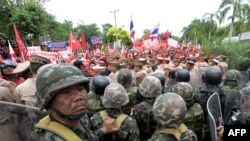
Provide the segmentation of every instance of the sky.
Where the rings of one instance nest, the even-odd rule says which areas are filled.
[[[56,18],[59,22],[63,22],[64,20],[68,20],[72,21],[75,25],[83,23],[87,25],[90,24],[95,23],[101,28],[102,24],[108,23],[115,26],[115,21],[114,14],[110,11],[120,10],[116,14],[116,19],[117,27],[123,27],[129,31],[131,16],[134,24],[135,37],[141,37],[145,29],[151,30],[158,24],[160,24],[159,28],[159,32],[171,31],[173,35],[177,36],[181,36],[181,31],[183,27],[187,26],[196,18],[201,19],[205,13],[213,13],[217,11],[220,4],[222,0],[143,0],[78,0],[51,0],[45,4],[45,8],[47,12],[51,14],[56,16]]]

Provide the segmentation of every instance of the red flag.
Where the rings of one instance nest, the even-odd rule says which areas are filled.
[[[70,34],[69,38],[68,43],[72,50],[73,51],[77,51],[77,49],[82,45],[80,43],[74,35],[75,34],[71,33]]]
[[[14,51],[8,39],[9,52],[11,56],[11,60],[17,65],[15,52]]]
[[[87,50],[87,46],[85,36],[84,31],[82,31],[82,46],[83,52],[86,52]]]
[[[22,60],[23,62],[29,60],[28,52],[24,44],[18,31],[16,27],[15,23],[13,24],[16,40],[16,41],[18,45],[19,50],[21,54]]]

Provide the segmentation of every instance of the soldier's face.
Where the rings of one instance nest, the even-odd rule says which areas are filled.
[[[78,85],[74,85],[68,88],[62,90],[57,93],[53,99],[51,105],[53,106],[61,112],[66,115],[71,115],[69,116],[75,115],[79,115],[85,113],[88,106],[87,92],[84,86],[85,85],[79,84]]]

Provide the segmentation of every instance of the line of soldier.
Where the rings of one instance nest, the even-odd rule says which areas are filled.
[[[242,88],[238,86],[238,82],[241,76],[238,70],[227,70],[223,71],[215,58],[211,60],[215,63],[211,66],[203,61],[187,60],[185,66],[181,63],[182,58],[174,59],[159,57],[147,61],[144,57],[133,62],[118,59],[110,61],[110,68],[100,61],[92,62],[78,60],[70,64],[51,64],[48,59],[38,56],[31,56],[31,60],[17,66],[17,67],[7,61],[3,62],[1,69],[3,77],[9,80],[1,79],[1,100],[13,103],[17,103],[29,106],[38,107],[40,111],[27,108],[13,108],[7,105],[1,104],[0,129],[3,137],[7,140],[122,140],[172,140],[198,140],[205,141],[210,140],[210,135],[206,105],[207,100],[212,93],[216,92],[220,95],[223,114],[223,119],[225,124],[248,124],[248,102],[242,102],[241,99],[248,100],[250,89],[248,85]],[[28,68],[31,73],[23,82],[15,81],[22,78],[17,74],[23,74]],[[93,73],[90,78],[85,72],[89,72],[85,67],[92,65]],[[225,56],[220,56],[221,62],[225,62]],[[15,78],[11,79],[14,74]],[[232,117],[236,117],[236,121]],[[29,131],[33,131],[30,135]],[[110,71],[110,73],[104,73]]]

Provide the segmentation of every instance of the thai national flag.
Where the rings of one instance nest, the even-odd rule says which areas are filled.
[[[131,15],[130,28],[130,38],[133,38],[134,39],[135,32],[134,28],[133,19],[132,21],[132,17]]]
[[[154,27],[151,31],[150,37],[151,39],[159,37],[158,36],[158,35],[160,23]]]

